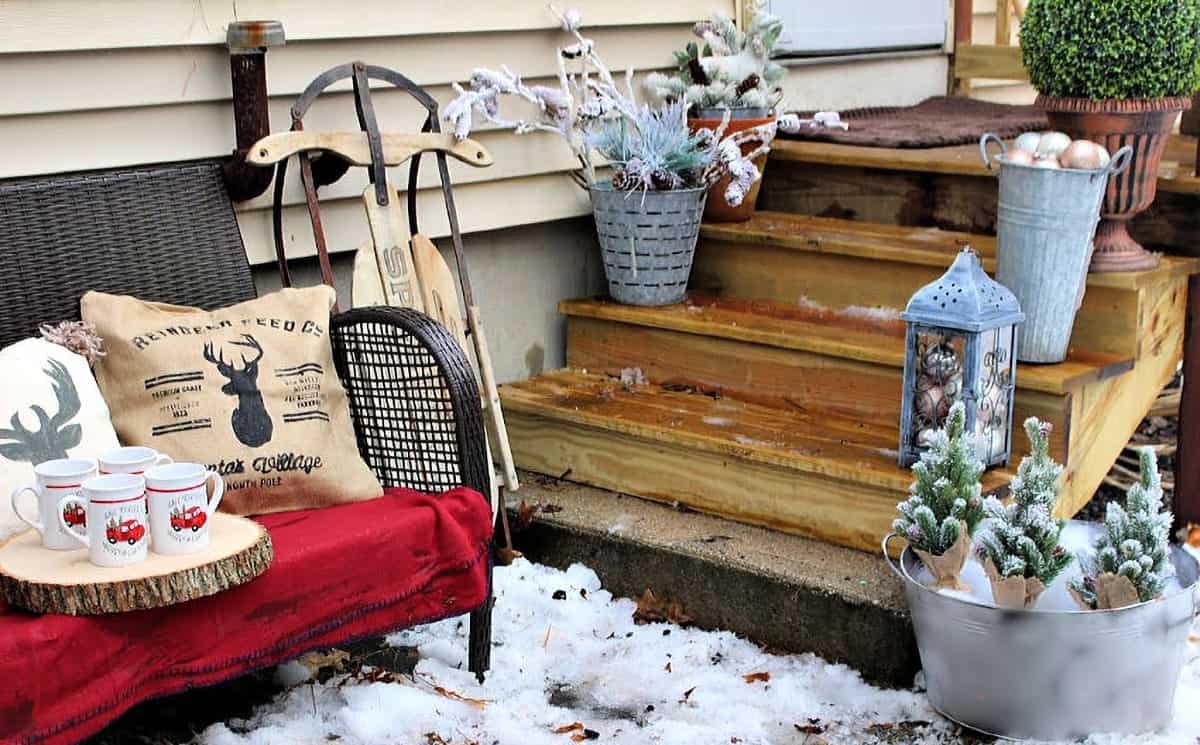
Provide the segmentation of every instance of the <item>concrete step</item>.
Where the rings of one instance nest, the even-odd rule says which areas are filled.
[[[554,505],[559,511],[536,513],[530,526],[514,536],[516,547],[532,560],[562,568],[579,561],[596,570],[607,589],[620,596],[638,597],[647,589],[681,603],[685,613],[703,628],[725,629],[780,651],[810,652],[857,669],[872,683],[895,687],[911,686],[919,661],[902,586],[876,553],[868,554],[770,530],[744,525],[603,490],[526,472],[519,492],[508,495],[510,516],[521,499],[532,505]]]
[[[695,509],[867,551],[876,550],[912,480],[910,471],[897,467],[897,423],[771,407],[654,385],[624,385],[616,378],[564,369],[500,387],[515,461],[523,468],[669,503],[679,502]],[[985,494],[1004,488],[1009,474],[993,471],[984,475]]]

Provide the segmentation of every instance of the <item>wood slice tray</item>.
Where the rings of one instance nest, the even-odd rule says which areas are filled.
[[[125,567],[115,568],[98,567],[89,562],[87,549],[59,551],[45,549],[37,532],[29,529],[0,544],[0,588],[10,604],[36,612],[75,615],[92,615],[163,607],[214,594],[247,582],[264,572],[273,560],[273,550],[269,534],[260,524],[248,519],[217,512],[212,516],[209,545],[202,551],[187,555],[167,556],[149,552],[145,561]]]

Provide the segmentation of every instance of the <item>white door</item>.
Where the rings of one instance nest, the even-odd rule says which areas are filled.
[[[944,0],[768,0],[769,11],[783,19],[784,31],[778,46],[778,54],[806,56],[938,47],[943,44],[946,32],[948,2]]]

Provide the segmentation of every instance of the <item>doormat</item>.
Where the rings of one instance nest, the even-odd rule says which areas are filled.
[[[929,148],[977,143],[983,134],[991,132],[1002,138],[1014,137],[1025,131],[1048,129],[1045,114],[1035,107],[1001,104],[959,97],[938,96],[930,98],[910,107],[876,107],[853,109],[840,112],[841,119],[849,125],[848,132],[837,129],[802,129],[797,135],[780,133],[780,137],[795,139],[882,148]],[[803,118],[811,116],[809,112],[799,114]]]

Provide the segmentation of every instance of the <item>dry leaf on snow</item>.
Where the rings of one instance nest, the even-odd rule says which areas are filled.
[[[583,730],[585,726],[580,722],[577,721],[570,724],[561,726],[553,730],[553,734],[563,734],[571,732]]]
[[[692,619],[683,612],[683,608],[681,604],[668,598],[658,599],[650,589],[646,589],[642,596],[636,599],[637,608],[634,614],[634,622],[640,625],[658,622],[670,622],[683,626],[689,624]]]
[[[751,684],[755,682],[768,682],[770,679],[770,673],[765,671],[760,671],[747,674],[742,677],[746,683]]]

